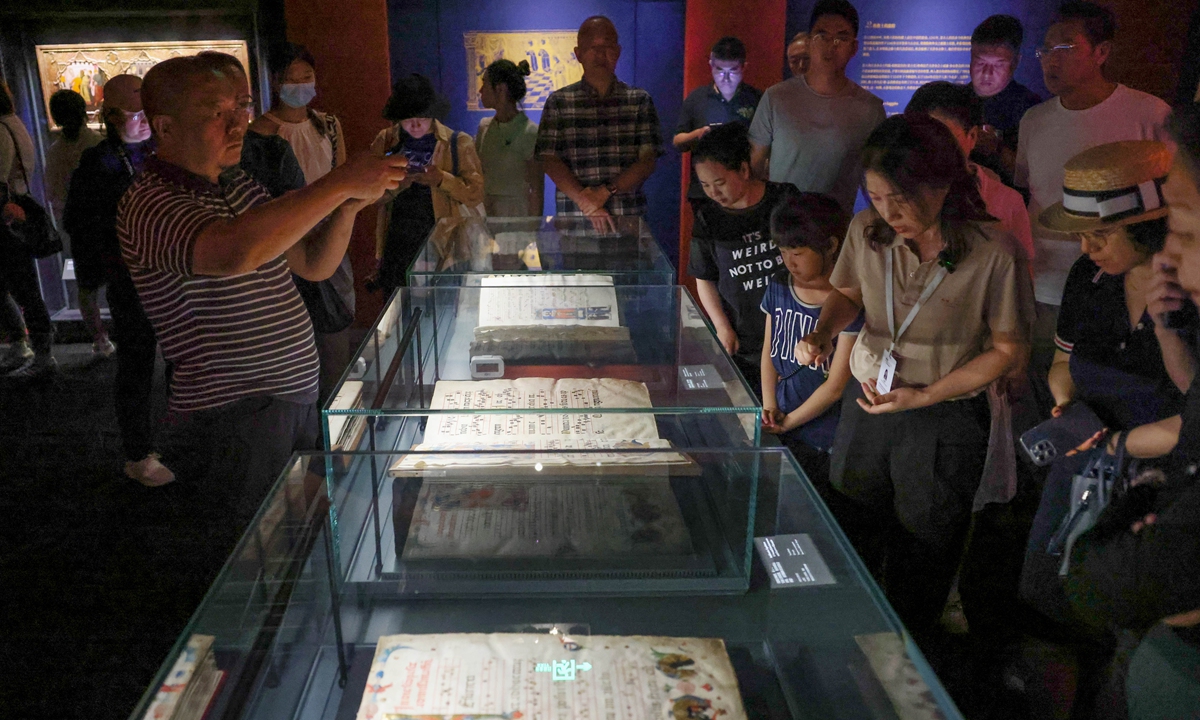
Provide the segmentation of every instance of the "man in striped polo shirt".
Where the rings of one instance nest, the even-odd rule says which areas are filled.
[[[249,519],[293,452],[318,448],[317,410],[318,364],[311,322],[290,273],[315,281],[329,278],[345,253],[356,213],[404,179],[404,157],[358,158],[329,173],[319,181],[276,200],[238,168],[251,97],[244,77],[225,71],[219,57],[176,57],[153,67],[144,78],[141,102],[157,142],[157,152],[120,202],[117,225],[122,254],[165,356],[174,365],[169,402],[171,431],[163,449],[180,479],[195,481],[207,507],[239,528]]]

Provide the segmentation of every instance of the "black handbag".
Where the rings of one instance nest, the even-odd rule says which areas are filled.
[[[1063,468],[1049,476],[1038,511],[1038,518],[1054,519],[1053,524],[1035,522],[1028,544],[1019,584],[1019,597],[1047,616],[1062,623],[1075,624],[1078,620],[1066,596],[1064,583],[1072,548],[1077,538],[1093,527],[1104,510],[1127,489],[1129,474],[1135,472],[1136,462],[1125,468],[1125,434],[1120,435],[1116,456],[1107,455],[1106,441],[1072,458],[1059,458],[1057,463],[1068,463],[1074,466],[1068,475]]]
[[[30,195],[13,192],[6,182],[4,188],[4,202],[14,204],[21,208],[25,216],[24,220],[17,220],[7,226],[8,231],[17,244],[35,258],[46,258],[63,250],[63,242],[48,212]],[[27,190],[30,186],[29,178],[20,155],[20,150],[14,133],[7,123],[0,122],[8,132],[13,144],[15,161],[20,168]]]

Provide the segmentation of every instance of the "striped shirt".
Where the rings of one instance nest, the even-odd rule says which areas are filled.
[[[655,157],[663,153],[659,120],[649,93],[614,79],[609,95],[602,98],[592,86],[582,80],[555,91],[547,98],[540,122],[536,147],[536,155],[554,155],[561,160],[584,187],[597,187],[613,181],[626,169],[638,161],[643,148],[654,151]],[[646,198],[640,187],[634,191],[614,194],[606,203],[606,210],[613,215],[645,215]],[[574,203],[560,190],[556,192],[557,214],[582,214]]]
[[[169,403],[172,411],[189,412],[216,407],[247,397],[273,396],[302,403],[313,403],[317,398],[318,362],[311,322],[294,284],[285,258],[281,256],[248,273],[229,277],[204,276],[193,273],[193,253],[197,239],[210,222],[233,217],[271,198],[266,190],[239,169],[224,174],[220,186],[154,157],[124,196],[118,208],[117,229],[123,255],[147,315],[155,329],[164,357],[174,364]]]

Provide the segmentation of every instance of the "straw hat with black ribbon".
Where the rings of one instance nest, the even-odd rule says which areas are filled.
[[[1137,140],[1103,144],[1084,151],[1071,158],[1064,167],[1063,200],[1045,209],[1038,218],[1042,226],[1053,231],[1065,233],[1084,233],[1134,224],[1167,216],[1167,208],[1161,189],[1172,164],[1172,153],[1164,143],[1150,140]]]

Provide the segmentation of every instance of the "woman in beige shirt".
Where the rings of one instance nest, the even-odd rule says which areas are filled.
[[[855,382],[847,384],[833,450],[830,479],[835,489],[851,501],[839,519],[902,619],[914,633],[930,627],[941,615],[962,550],[987,451],[990,416],[985,390],[1027,353],[1023,306],[1031,301],[1019,291],[1013,245],[989,216],[953,136],[941,123],[926,116],[895,116],[882,123],[870,136],[864,150],[864,186],[873,206],[855,217],[830,280],[833,287],[814,331],[796,346],[799,363],[823,359],[830,351],[832,339],[862,311],[865,323],[850,359]]]

